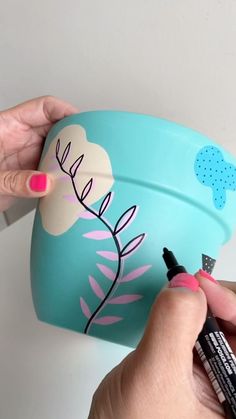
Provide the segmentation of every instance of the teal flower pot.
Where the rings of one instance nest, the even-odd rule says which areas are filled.
[[[135,347],[143,333],[149,312],[155,298],[166,281],[166,269],[162,257],[162,250],[165,246],[173,251],[180,262],[192,273],[202,268],[210,273],[221,246],[229,239],[236,225],[236,160],[228,153],[205,136],[176,124],[150,116],[122,112],[96,111],[77,114],[66,118],[55,124],[47,137],[40,164],[40,170],[49,172],[54,179],[54,189],[50,195],[40,200],[37,210],[33,230],[31,256],[31,277],[33,301],[38,318],[45,322],[102,338],[114,342]]]

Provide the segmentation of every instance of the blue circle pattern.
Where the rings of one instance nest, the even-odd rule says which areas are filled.
[[[214,206],[218,209],[223,209],[226,203],[226,190],[236,191],[236,168],[234,165],[230,164],[225,161],[222,153],[217,147],[211,146],[204,146],[198,153],[196,157],[194,169],[197,177],[199,181],[205,186],[212,188]]]

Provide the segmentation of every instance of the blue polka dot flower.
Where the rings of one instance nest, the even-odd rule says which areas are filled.
[[[226,203],[226,190],[236,191],[236,167],[233,165],[225,161],[222,152],[217,147],[211,146],[204,146],[198,153],[196,157],[195,164],[195,172],[199,182],[208,187],[212,188],[213,200],[214,206],[218,209],[223,209]]]

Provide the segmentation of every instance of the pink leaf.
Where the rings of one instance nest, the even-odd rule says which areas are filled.
[[[80,298],[80,304],[82,311],[86,318],[90,318],[91,316],[91,312],[87,304],[83,298],[81,296]]]
[[[138,248],[141,244],[145,236],[145,233],[143,233],[139,235],[135,237],[135,238],[128,242],[126,246],[125,245],[121,252],[121,257],[124,257],[132,253],[136,250],[138,249]]]
[[[97,295],[98,298],[102,299],[106,296],[105,295],[102,289],[96,280],[91,276],[89,276],[89,280],[91,287],[96,295]]]
[[[108,231],[97,230],[87,233],[86,232],[83,236],[90,239],[99,240],[107,239],[112,237],[111,233]]]
[[[75,177],[76,174],[78,169],[81,164],[84,157],[84,154],[83,154],[78,158],[77,158],[70,168],[69,171],[72,177]]]
[[[92,213],[89,211],[85,211],[81,214],[79,214],[79,218],[86,219],[92,219],[96,218],[96,215]]]
[[[114,252],[108,251],[97,251],[96,253],[105,258],[106,259],[114,261],[117,261],[118,259],[118,254]]]
[[[133,280],[141,276],[147,271],[151,268],[152,265],[145,265],[143,266],[138,268],[132,271],[128,274],[122,278],[121,279],[119,282],[128,282]]]
[[[111,269],[105,265],[101,264],[97,264],[98,269],[109,279],[113,281],[115,278],[115,273],[111,270],[113,269]]]
[[[128,295],[123,295],[112,298],[107,302],[110,304],[128,304],[128,303],[136,301],[142,298],[143,298],[143,296],[138,294],[133,294]]]
[[[51,161],[49,165],[47,170],[53,171],[58,169],[59,167],[58,162],[56,161]]]
[[[63,195],[63,198],[71,203],[78,203],[78,201],[75,195]]]
[[[62,166],[65,161],[69,153],[71,145],[71,142],[69,142],[66,147],[63,153],[61,160],[61,164]]]
[[[119,322],[120,321],[124,319],[122,317],[112,316],[105,316],[103,317],[97,318],[93,320],[93,323],[103,325],[107,325]]]
[[[99,212],[99,216],[101,216],[108,209],[112,201],[113,197],[114,194],[111,192],[109,192],[105,197],[100,207]]]
[[[135,205],[134,205],[124,212],[118,220],[116,224],[114,229],[114,233],[117,234],[121,232],[123,230],[128,227],[128,226],[134,219],[137,213],[138,207]]]
[[[92,177],[87,184],[85,186],[81,194],[81,201],[82,201],[86,198],[90,191],[92,187],[93,179]]]
[[[65,182],[63,181],[67,182],[71,180],[69,176],[68,175],[64,175],[63,173],[63,175],[59,177],[60,181],[62,181]]]

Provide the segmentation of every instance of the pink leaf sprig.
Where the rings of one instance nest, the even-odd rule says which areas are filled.
[[[87,220],[91,220],[97,218],[96,215],[88,211],[85,211],[81,214],[79,214],[79,218],[85,219]]]
[[[113,261],[117,261],[118,259],[118,254],[116,252],[108,251],[97,251],[96,253],[106,259]]]
[[[75,203],[73,204],[77,203],[78,205],[78,201],[74,195],[70,194],[71,195],[63,195],[63,198],[67,201],[71,203]]]
[[[97,264],[98,269],[103,273],[105,277],[112,281],[114,281],[116,277],[116,273],[110,268],[103,264]]]
[[[80,304],[82,311],[85,316],[85,317],[89,319],[91,316],[92,315],[87,303],[85,301],[81,296],[80,299]]]
[[[114,316],[104,316],[98,318],[98,317],[93,320],[93,323],[101,325],[108,325],[116,323],[124,319],[122,317]]]
[[[98,298],[102,300],[105,296],[105,294],[101,287],[95,279],[94,277],[90,276],[89,277],[89,282],[92,289],[95,294]]]
[[[119,295],[121,296],[114,297],[108,300],[108,304],[126,304],[137,301],[143,298],[143,296],[139,294],[125,294],[123,295]]]
[[[102,230],[96,230],[83,234],[84,237],[89,239],[98,240],[102,240],[112,238],[112,235],[110,231]]]
[[[141,276],[146,272],[153,266],[151,265],[145,265],[143,266],[142,266],[133,270],[126,275],[120,278],[119,281],[120,282],[129,282],[134,280]]]

